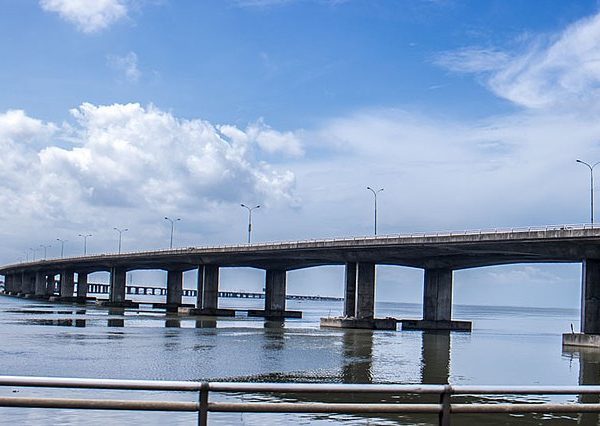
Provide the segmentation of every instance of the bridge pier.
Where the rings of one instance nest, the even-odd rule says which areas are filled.
[[[166,307],[167,311],[173,312],[177,312],[178,308],[182,305],[183,281],[183,271],[173,271],[169,270],[167,273],[167,288]]]
[[[35,296],[38,298],[45,298],[46,296],[46,277],[44,273],[38,271],[35,276]]]
[[[580,319],[580,333],[573,333],[563,334],[563,345],[570,346],[577,346],[600,347],[600,260],[596,259],[587,259],[583,261],[582,274],[582,281]]]
[[[30,297],[34,295],[35,289],[35,274],[31,273],[23,272],[22,275],[22,284],[21,291],[22,295],[26,297]]]
[[[139,307],[139,303],[126,300],[126,268],[120,267],[112,267],[110,270],[110,278],[109,297],[108,301],[96,301],[99,305],[118,308],[125,307]]]
[[[270,269],[266,271],[265,284],[265,306],[264,310],[248,310],[248,316],[257,317],[264,317],[268,319],[295,318],[301,318],[303,314],[299,311],[286,311],[286,298],[287,276],[287,271],[283,269]]]
[[[396,330],[397,322],[395,318],[375,318],[374,312],[375,302],[376,264],[371,262],[350,262],[346,264],[345,279],[345,290],[344,317],[335,317],[321,318],[320,323],[321,327],[368,329]]]
[[[46,296],[49,297],[54,296],[55,286],[55,274],[48,274],[46,277]]]
[[[77,272],[77,301],[81,303],[85,303],[87,299],[88,287],[88,273],[82,272]]]
[[[197,292],[197,308],[188,310],[190,315],[223,316],[235,316],[235,310],[231,309],[218,309],[218,301],[220,274],[220,269],[218,265],[208,264],[206,265],[199,265],[198,269]]]
[[[66,271],[61,272],[60,277],[60,298],[72,298],[74,295],[74,272],[64,270]]]
[[[471,331],[471,322],[467,321],[451,321],[452,302],[453,270],[449,268],[433,268],[425,270],[424,279],[423,306],[423,320],[402,320],[402,330],[440,330]]]

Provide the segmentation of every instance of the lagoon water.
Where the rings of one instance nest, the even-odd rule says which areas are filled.
[[[355,383],[441,383],[491,385],[568,385],[600,383],[600,351],[565,351],[561,345],[561,334],[579,326],[579,310],[473,306],[454,306],[453,318],[473,321],[473,333],[426,333],[418,331],[379,331],[319,329],[319,317],[342,314],[342,302],[318,301],[288,301],[288,308],[304,311],[304,318],[275,322],[240,316],[228,319],[184,318],[143,306],[139,309],[111,310],[94,306],[58,305],[18,298],[0,297],[0,375],[12,375],[181,380]],[[196,424],[196,415],[192,413],[154,413],[0,408],[0,424],[70,425],[141,424],[147,425]],[[311,424],[436,424],[436,417],[415,415],[374,417],[339,415],[246,414],[210,414],[210,424],[220,425]],[[454,424],[471,425],[598,424],[598,415],[497,415],[496,416],[465,415],[454,419]],[[0,395],[39,396],[124,397],[119,391],[73,391],[0,387]],[[377,303],[377,316],[391,316],[399,318],[420,318],[422,309],[418,304]],[[220,307],[261,308],[262,300],[220,299]],[[519,401],[575,401],[576,396],[554,397],[512,396],[493,399]],[[333,395],[288,395],[284,397],[289,401],[337,401]],[[195,401],[195,394],[158,394],[159,398]],[[267,399],[277,400],[278,396],[246,395],[244,401]],[[153,398],[156,394],[140,393],[140,397]],[[163,300],[144,295],[148,302]],[[218,398],[240,400],[226,395]]]

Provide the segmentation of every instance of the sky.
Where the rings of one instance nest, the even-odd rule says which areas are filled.
[[[134,251],[169,247],[170,225],[163,217],[180,218],[175,227],[174,246],[181,247],[244,243],[248,214],[239,204],[262,205],[253,215],[253,240],[257,242],[370,235],[373,231],[373,196],[365,187],[385,188],[378,196],[378,234],[526,227],[589,222],[589,171],[574,160],[600,161],[600,9],[598,1],[446,0],[210,0],[198,2],[167,0],[0,0],[0,237],[0,263],[13,263],[42,255],[45,244],[48,258],[60,256],[59,238],[66,240],[65,255],[81,255],[85,233],[89,254],[117,251],[117,228],[123,228],[123,250]],[[564,265],[517,265],[455,272],[454,303],[579,307],[580,264]],[[396,267],[378,267],[377,301],[418,302],[422,297],[422,270]],[[288,290],[295,294],[342,295],[343,267],[325,267],[289,273]],[[222,289],[262,289],[264,271],[228,270],[222,272]],[[152,284],[164,278],[164,273],[134,271],[129,280]]]

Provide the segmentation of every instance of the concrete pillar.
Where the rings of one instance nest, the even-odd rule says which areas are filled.
[[[198,265],[197,284],[197,293],[196,308],[198,309],[202,309],[203,305],[204,282],[204,265],[200,265],[199,267]]]
[[[85,298],[87,297],[88,287],[88,274],[83,272],[78,272],[77,276],[77,297],[80,298]]]
[[[357,264],[354,262],[347,262],[345,268],[345,276],[344,309],[344,317],[352,317],[356,316],[356,292],[357,270]]]
[[[183,271],[167,271],[167,297],[166,301],[167,305],[179,306],[182,304],[183,282]]]
[[[357,265],[357,308],[356,317],[360,319],[374,319],[375,288],[375,263],[359,262]]]
[[[12,275],[10,274],[8,274],[4,276],[4,291],[7,293],[12,291]]]
[[[426,269],[424,276],[424,286],[423,319],[427,321],[451,321],[453,270],[445,268],[437,269]]]
[[[18,273],[16,274],[15,275],[15,291],[18,293],[22,293],[24,292],[23,285],[24,285],[23,280],[23,275],[22,273]]]
[[[44,273],[38,271],[35,276],[35,295],[38,296],[45,296],[46,294],[46,277]]]
[[[60,297],[73,297],[74,293],[74,272],[66,270],[61,272],[60,277]]]
[[[600,260],[586,259],[583,263],[582,275],[581,308],[581,332],[585,334],[600,334]]]
[[[286,305],[286,285],[287,271],[283,270],[274,270],[270,269],[266,271],[265,300],[265,310],[267,313],[274,312],[281,312],[285,311]]]
[[[53,274],[48,274],[46,277],[46,296],[50,296],[54,295],[55,283],[55,275]]]
[[[217,309],[218,305],[219,274],[219,267],[216,265],[204,265],[203,299],[202,297],[203,304],[202,309]]]
[[[126,269],[118,267],[112,267],[110,273],[110,279],[109,302],[124,302],[126,298]]]

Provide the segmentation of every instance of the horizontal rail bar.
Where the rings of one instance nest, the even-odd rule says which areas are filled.
[[[135,400],[86,399],[49,398],[9,397],[0,397],[0,407],[17,407],[40,408],[73,409],[115,410],[148,411],[163,411],[196,412],[199,410],[199,404],[195,402],[167,401]]]
[[[183,381],[134,380],[114,379],[98,379],[76,378],[27,377],[25,376],[0,376],[0,386],[44,387],[69,388],[106,389],[139,390],[160,390],[183,391],[196,391],[200,390],[201,382]]]
[[[600,385],[585,385],[563,386],[486,386],[482,385],[478,386],[466,385],[450,385],[451,393],[455,395],[478,394],[527,394],[532,395],[536,394],[540,395],[544,394],[549,395],[588,394],[600,394]]]
[[[580,403],[568,403],[564,404],[550,403],[539,403],[493,404],[482,404],[474,403],[472,404],[451,404],[451,413],[458,414],[463,414],[486,413],[486,414],[499,413],[572,413],[595,412],[600,412],[600,404]]]
[[[600,394],[600,385],[560,386],[511,386],[435,385],[361,384],[326,384],[304,383],[257,383],[235,382],[208,382],[209,391],[218,392],[265,392],[314,393],[328,392],[339,393],[349,392],[374,393],[438,394],[449,393],[456,395],[479,394],[540,394],[555,395]],[[0,376],[0,386],[75,388],[102,389],[184,391],[200,391],[202,383],[193,381],[175,381],[108,379],[72,378],[21,376]]]
[[[208,412],[243,412],[266,413],[328,413],[349,414],[372,413],[424,413],[437,414],[442,411],[442,404],[383,404],[371,403],[367,404],[361,403],[208,403]]]
[[[418,385],[370,384],[324,384],[302,383],[248,383],[226,382],[209,382],[209,390],[216,392],[279,392],[302,393],[345,393],[349,392],[372,393],[389,393],[440,394],[446,390],[448,386],[442,385]]]

